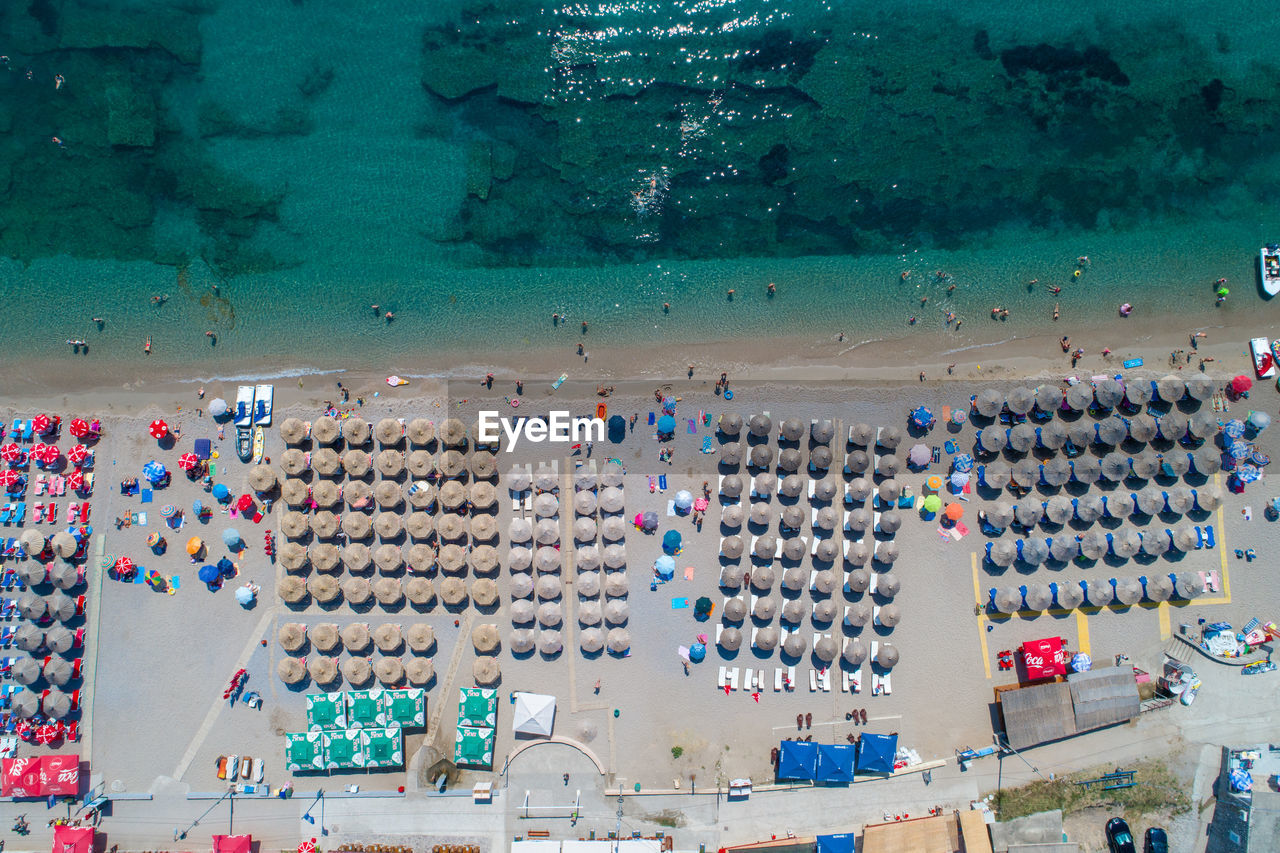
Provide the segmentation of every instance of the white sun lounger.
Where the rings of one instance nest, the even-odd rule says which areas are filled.
[[[808,497],[812,500],[814,499],[816,492],[816,480],[810,478],[808,481]]]
[[[878,626],[880,624],[879,620],[880,606],[878,605],[873,605],[873,624]],[[874,577],[874,572],[872,576]]]
[[[872,682],[872,695],[891,695],[891,674],[878,675],[873,673]]]
[[[818,692],[817,674],[817,670],[809,669],[809,684],[811,692]]]
[[[787,673],[785,682],[790,684],[790,689],[794,690],[796,685],[795,678],[795,667],[790,665],[787,669]]]
[[[880,528],[881,512],[879,511],[874,511],[872,515],[873,531],[877,533],[881,532]]]
[[[819,680],[820,687],[823,692],[830,692],[831,688],[831,670],[829,668],[820,673]]]
[[[782,668],[775,668],[774,687],[774,692],[781,692],[783,689],[783,682],[784,672]]]
[[[726,685],[727,670],[726,666],[720,666],[719,668],[717,685],[719,689],[723,690]]]
[[[717,622],[715,630],[715,639],[716,645],[719,645],[720,638],[725,626]]]
[[[751,668],[746,668],[744,685],[743,689],[749,691],[753,688],[754,682],[754,670]]]
[[[810,549],[811,556],[816,556],[819,544],[824,538],[815,535],[811,540]]]
[[[737,667],[733,667],[728,671],[727,680],[727,685],[732,690],[737,690],[738,688],[739,669]]]
[[[759,627],[753,626],[751,630],[751,644],[752,648],[756,648],[756,641],[759,629]]]
[[[876,658],[878,650],[879,645],[878,641],[872,641],[870,644],[870,659],[873,660]]]
[[[816,583],[816,579],[819,571],[816,569],[811,570],[810,583],[810,590],[813,591]]]
[[[869,580],[868,593],[873,594],[877,593],[877,583],[878,573],[873,571],[869,573]],[[878,608],[875,609],[878,613]]]

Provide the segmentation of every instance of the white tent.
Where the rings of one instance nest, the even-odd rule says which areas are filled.
[[[555,697],[549,695],[520,692],[515,694],[515,708],[513,718],[513,734],[543,737],[549,737],[552,733],[554,722],[556,702]]]

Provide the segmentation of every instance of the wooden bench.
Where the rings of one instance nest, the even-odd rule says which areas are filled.
[[[547,830],[530,830],[525,834],[530,838],[549,838],[551,833]]]

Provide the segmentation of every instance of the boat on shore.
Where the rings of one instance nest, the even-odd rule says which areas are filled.
[[[1250,347],[1256,374],[1260,379],[1273,377],[1277,376],[1276,361],[1272,353],[1269,339],[1265,337],[1257,337],[1250,340]]]
[[[236,426],[236,450],[238,458],[243,462],[247,463],[251,461],[253,457],[253,447],[254,443],[253,436],[254,429],[250,426]]]
[[[254,391],[253,424],[257,426],[270,426],[272,417],[274,386],[269,384],[257,385]]]
[[[1269,296],[1274,296],[1280,293],[1280,244],[1270,243],[1260,249],[1260,280],[1263,291]]]
[[[254,386],[243,385],[238,388],[234,412],[233,423],[238,428],[250,428],[253,424],[253,414],[255,391]]]

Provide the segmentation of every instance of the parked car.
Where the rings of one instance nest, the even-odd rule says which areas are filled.
[[[1166,833],[1164,829],[1157,827],[1151,827],[1146,830],[1144,834],[1144,853],[1168,853],[1168,843]]]
[[[1105,826],[1105,832],[1110,853],[1136,853],[1133,836],[1127,823],[1122,817],[1109,819]]]

